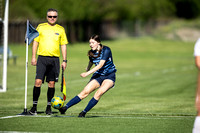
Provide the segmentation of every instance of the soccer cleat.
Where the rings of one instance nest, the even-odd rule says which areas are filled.
[[[28,111],[28,115],[37,115],[37,108],[36,107],[32,107],[31,110]]]
[[[59,109],[59,110],[61,114],[65,114],[66,110],[67,110],[65,106]]]
[[[82,111],[79,115],[78,117],[85,117],[86,114],[87,113]]]
[[[51,107],[47,106],[46,109],[46,113],[47,115],[51,115],[52,114]]]

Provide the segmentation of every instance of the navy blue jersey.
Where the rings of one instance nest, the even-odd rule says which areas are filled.
[[[95,58],[96,57],[89,57],[90,61],[91,62],[97,66],[99,64],[100,60],[105,60],[105,64],[97,71],[95,73],[102,75],[106,75],[112,73],[112,72],[116,72],[116,70],[115,66],[113,62],[112,54],[110,48],[106,46],[103,46],[103,48],[101,52],[99,57]],[[93,55],[96,56],[98,55],[98,51],[91,51],[95,54]]]

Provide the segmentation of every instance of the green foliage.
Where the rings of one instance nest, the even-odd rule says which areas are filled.
[[[181,18],[191,19],[196,18],[199,16],[200,8],[200,1],[198,0],[170,0],[174,5],[176,9],[175,15]]]
[[[102,20],[106,19],[110,20],[110,19],[114,20],[129,19],[131,20],[136,19],[147,19],[160,17],[172,15],[175,11],[174,5],[168,0],[159,0],[161,1],[153,0],[108,0],[71,0],[61,0],[57,1],[53,0],[42,0],[38,1],[32,0],[19,0],[15,1],[11,1],[10,4],[10,18],[13,19],[19,18],[22,19],[30,18],[28,19],[44,19],[48,8],[55,8],[59,10],[60,18],[62,20],[72,21],[73,20]],[[23,9],[22,7],[23,4]]]
[[[130,12],[132,16],[132,18],[138,19],[136,18],[145,19],[150,19],[162,17],[173,16],[173,14],[175,11],[174,5],[170,2],[167,0],[158,0],[160,1],[154,0],[135,0],[134,4],[133,5],[129,5],[129,7],[131,6],[133,7],[129,9],[131,9]]]

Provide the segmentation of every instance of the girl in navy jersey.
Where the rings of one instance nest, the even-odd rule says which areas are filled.
[[[100,99],[102,95],[115,85],[115,79],[116,79],[115,75],[116,71],[117,71],[113,62],[112,54],[110,48],[101,44],[101,41],[98,35],[95,35],[91,37],[89,41],[91,49],[92,50],[88,51],[89,61],[88,66],[86,72],[81,73],[80,76],[84,78],[93,73],[93,74],[89,82],[81,92],[82,93],[80,93],[69,101],[65,106],[60,109],[59,110],[61,114],[64,114],[68,108],[78,103],[85,98],[92,92],[97,89],[98,89],[94,95],[94,96],[89,102],[85,109],[79,114],[79,117],[85,117],[86,113],[90,110],[97,104]],[[91,68],[94,63],[95,65],[96,66],[91,69]]]

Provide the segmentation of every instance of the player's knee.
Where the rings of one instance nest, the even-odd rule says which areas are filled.
[[[48,87],[53,88],[55,87],[55,82],[54,81],[50,81],[48,84]]]
[[[94,96],[95,99],[98,100],[100,99],[103,94],[103,92],[99,91],[97,91]]]
[[[89,94],[89,92],[87,91],[83,91],[77,96],[81,97],[79,98],[82,99],[86,98]]]
[[[40,80],[36,80],[35,83],[36,88],[37,87],[41,87],[42,83],[42,81]]]

